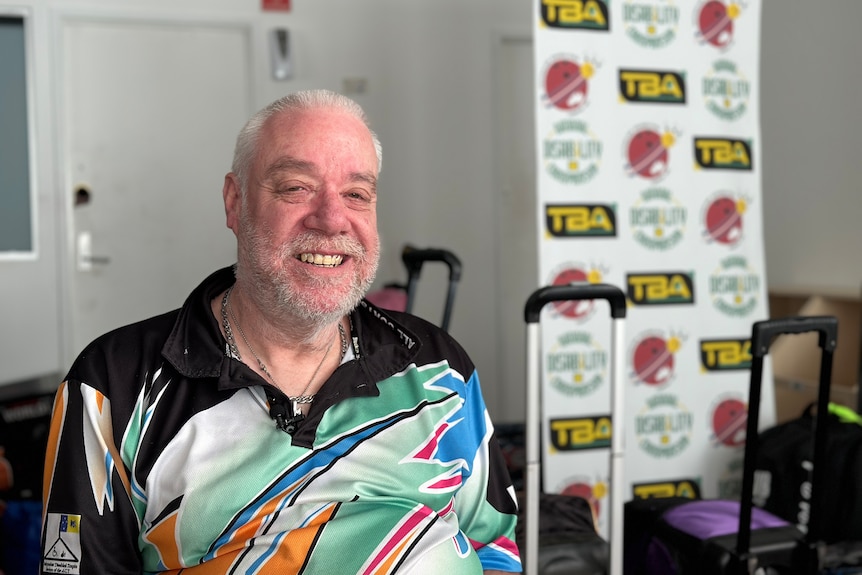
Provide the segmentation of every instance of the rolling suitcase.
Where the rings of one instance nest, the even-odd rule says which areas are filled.
[[[447,331],[449,326],[458,284],[460,280],[462,267],[460,259],[451,251],[438,248],[416,248],[408,244],[402,248],[402,261],[407,271],[408,277],[406,284],[392,283],[386,284],[383,289],[368,294],[367,299],[379,307],[399,311],[412,312],[421,271],[425,262],[441,262],[447,266],[449,272],[447,293],[444,304],[444,309],[440,327]]]
[[[563,572],[549,569],[540,572],[542,545],[540,538],[540,511],[557,496],[548,494],[543,500],[540,484],[541,455],[540,451],[541,423],[540,331],[539,326],[541,311],[548,303],[559,301],[590,300],[607,300],[610,305],[612,321],[612,350],[613,362],[610,375],[612,414],[624,414],[623,390],[624,338],[623,325],[626,312],[626,296],[620,289],[608,284],[573,283],[568,285],[542,287],[532,293],[525,304],[525,319],[527,326],[527,373],[526,460],[525,535],[524,562],[526,575]],[[610,575],[622,575],[622,525],[623,437],[622,416],[614,420],[611,440],[610,485]],[[560,542],[551,541],[546,553],[557,554],[560,549]],[[570,556],[579,553],[578,549],[570,548]],[[605,558],[602,571],[608,565]],[[571,541],[568,545],[578,545]]]
[[[819,489],[829,494],[828,498],[821,499],[822,506],[818,508],[821,517],[828,517],[830,521],[821,523],[819,534],[824,544],[824,551],[820,564],[821,574],[862,574],[862,417],[846,406],[830,403],[827,418],[827,438],[823,459],[827,468],[821,469]],[[755,475],[754,501],[756,505],[798,526],[803,530],[807,528],[810,517],[810,491],[815,423],[815,403],[809,404],[799,417],[764,430],[758,437],[759,447]]]
[[[825,468],[824,451],[828,417],[818,417],[815,427],[810,502],[810,517],[807,533],[787,521],[753,505],[755,463],[758,450],[758,425],[763,363],[773,340],[780,335],[818,332],[821,351],[820,382],[818,394],[818,413],[827,414],[833,355],[837,337],[837,320],[830,316],[795,317],[757,322],[752,327],[751,348],[752,359],[741,496],[739,500],[704,500],[632,501],[626,505],[626,526],[630,527],[637,523],[643,530],[637,534],[630,530],[626,535],[626,557],[627,575],[656,575],[695,574],[712,575],[768,573],[814,575],[819,572],[821,564],[825,493],[819,476]],[[652,513],[652,521],[643,520]]]

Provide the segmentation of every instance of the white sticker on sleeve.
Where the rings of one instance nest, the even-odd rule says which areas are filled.
[[[80,541],[81,515],[54,513],[49,513],[46,522],[46,550],[43,560],[43,572],[48,573],[74,575],[80,575],[81,546]]]

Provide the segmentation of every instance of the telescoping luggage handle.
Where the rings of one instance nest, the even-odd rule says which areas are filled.
[[[526,303],[524,313],[527,329],[527,408],[526,459],[526,525],[525,574],[537,575],[538,559],[540,472],[541,396],[539,324],[541,312],[545,305],[558,301],[583,300],[605,300],[609,302],[613,321],[612,332],[614,361],[610,375],[613,422],[611,453],[611,515],[610,519],[611,545],[610,575],[622,575],[623,531],[622,527],[623,503],[623,433],[624,406],[622,389],[617,389],[623,370],[624,360],[620,352],[624,347],[624,335],[622,327],[626,312],[626,296],[620,289],[610,284],[595,284],[577,282],[565,285],[540,287],[530,295]]]
[[[744,468],[737,542],[737,555],[746,560],[750,551],[752,502],[755,461],[757,451],[759,408],[761,392],[763,362],[774,339],[779,335],[819,332],[818,346],[822,349],[817,407],[817,414],[827,414],[831,379],[833,356],[837,341],[837,319],[833,316],[799,316],[760,321],[753,324],[751,342],[752,362],[750,380],[748,414],[744,460]],[[805,540],[808,546],[806,557],[802,558],[816,573],[817,559],[817,546],[821,538],[822,524],[820,499],[823,495],[818,478],[824,468],[825,445],[827,428],[825,415],[816,419],[811,488],[811,502],[808,529]]]
[[[449,270],[449,283],[442,322],[440,326],[447,331],[452,312],[457,284],[460,279],[462,266],[458,257],[450,251],[443,249],[436,248],[420,249],[406,244],[402,251],[402,260],[408,272],[408,282],[406,288],[407,295],[406,312],[411,313],[417,284],[423,264],[427,262],[435,261],[445,263]]]
[[[611,305],[611,317],[616,318],[624,318],[626,313],[626,303],[625,294],[617,287],[609,284],[578,282],[568,284],[542,287],[533,292],[528,299],[525,308],[525,320],[527,324],[539,322],[540,313],[544,306],[555,301],[588,300],[600,299],[607,300]]]

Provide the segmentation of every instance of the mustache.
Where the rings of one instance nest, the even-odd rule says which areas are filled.
[[[332,236],[311,231],[296,236],[287,243],[281,246],[279,250],[283,257],[294,257],[302,253],[326,253],[341,254],[364,261],[368,254],[364,246],[354,238],[347,236]]]

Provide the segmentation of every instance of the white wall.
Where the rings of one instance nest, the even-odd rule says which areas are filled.
[[[500,183],[495,173],[494,63],[500,32],[530,36],[533,0],[295,0],[290,13],[261,13],[259,0],[16,0],[14,8],[31,14],[32,31],[40,258],[37,262],[0,263],[0,310],[5,321],[0,337],[0,383],[67,368],[68,358],[62,347],[64,288],[60,265],[68,256],[65,223],[69,194],[60,187],[54,142],[56,118],[52,31],[58,12],[73,10],[185,17],[223,15],[255,24],[256,79],[252,90],[258,107],[294,89],[321,87],[342,90],[345,78],[365,78],[367,92],[351,95],[366,107],[384,144],[384,167],[380,183],[380,227],[385,248],[379,282],[405,279],[398,253],[403,243],[450,248],[465,264],[450,331],[467,347],[480,369],[492,411],[506,419],[520,407],[522,397],[505,399],[494,392],[500,379],[499,357],[523,355],[521,348],[498,350],[495,332],[501,326],[497,266],[506,256],[495,252],[495,191]],[[862,242],[862,207],[855,168],[862,131],[855,99],[862,86],[854,65],[862,43],[854,28],[862,19],[862,1],[835,0],[817,18],[810,14],[810,3],[802,0],[763,3],[762,92],[765,239],[768,279],[772,285],[822,285],[858,289],[862,281],[862,269],[853,253]],[[266,32],[277,25],[291,29],[296,75],[288,82],[270,80]],[[444,282],[430,271],[423,273],[422,295],[435,292]],[[420,302],[419,313],[435,316],[440,306]],[[521,307],[507,311],[521,317]]]
[[[860,151],[862,147],[862,115],[859,111],[862,77],[859,73],[859,58],[862,48],[858,27],[862,19],[862,3],[857,0],[835,0],[824,4],[785,0],[764,3],[762,12],[761,109],[763,144],[763,190],[766,266],[769,285],[775,287],[835,288],[858,295],[862,289],[862,264],[857,251],[862,245],[862,180],[860,176]]]
[[[0,384],[47,372],[64,371],[76,350],[64,350],[64,265],[71,252],[65,226],[71,195],[61,182],[62,161],[55,149],[57,104],[52,95],[58,84],[52,39],[60,15],[71,13],[92,15],[188,18],[228,17],[252,22],[255,30],[254,100],[257,108],[290,91],[317,86],[342,91],[345,79],[360,78],[366,80],[366,92],[350,94],[366,108],[384,144],[384,167],[380,182],[379,222],[385,249],[378,284],[406,279],[399,252],[403,243],[452,249],[464,263],[464,274],[458,292],[450,331],[467,347],[482,372],[491,404],[498,403],[492,391],[497,377],[495,328],[497,323],[494,241],[494,208],[492,51],[501,30],[530,34],[530,4],[522,0],[448,0],[429,2],[382,0],[295,0],[291,13],[261,12],[259,0],[20,0],[32,21],[38,155],[41,259],[32,264],[0,264],[0,298],[6,318],[18,328],[0,333]],[[294,77],[278,83],[270,78],[267,32],[280,25],[291,31]],[[441,313],[445,273],[432,267],[424,271],[416,311],[437,322]]]

